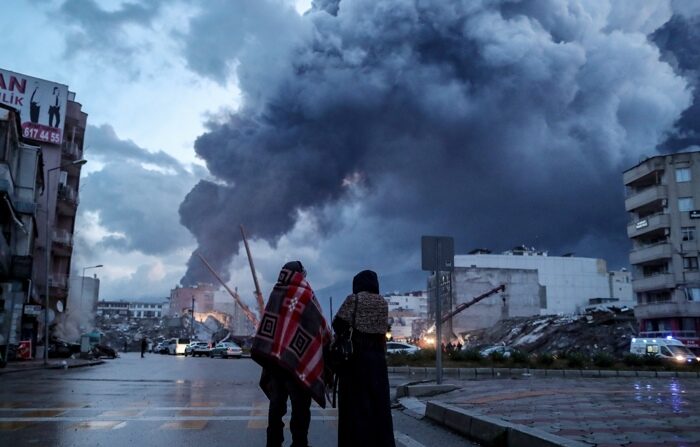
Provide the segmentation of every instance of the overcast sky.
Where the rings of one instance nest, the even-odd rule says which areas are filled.
[[[435,0],[311,0],[180,0],[137,2],[114,0],[9,0],[0,19],[4,35],[0,47],[2,68],[70,85],[89,116],[76,236],[73,270],[101,263],[102,299],[166,297],[174,284],[212,280],[192,253],[199,249],[244,296],[251,296],[252,280],[240,248],[239,223],[246,225],[265,295],[286,260],[299,259],[308,267],[310,283],[318,288],[345,281],[362,268],[372,268],[385,275],[420,269],[420,234],[454,235],[458,254],[480,246],[499,251],[523,244],[558,254],[567,252],[606,259],[611,269],[627,266],[628,245],[621,173],[645,157],[669,151],[699,149],[700,102],[696,93],[700,63],[700,3],[687,1]],[[420,274],[406,289],[424,282]]]

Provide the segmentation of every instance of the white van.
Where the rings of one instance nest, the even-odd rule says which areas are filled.
[[[699,360],[683,343],[670,336],[663,338],[632,338],[630,352],[637,355],[657,355],[662,358],[672,360],[679,362],[695,362]]]
[[[171,355],[185,354],[185,349],[190,342],[190,338],[173,338],[168,341],[168,353]]]

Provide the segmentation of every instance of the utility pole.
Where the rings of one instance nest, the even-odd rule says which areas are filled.
[[[191,317],[191,340],[194,339],[195,332],[194,328],[195,316],[194,318],[195,306],[195,299],[193,295],[192,298]]]

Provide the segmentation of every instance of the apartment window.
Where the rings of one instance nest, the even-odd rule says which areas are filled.
[[[685,270],[698,270],[698,258],[696,257],[684,257],[683,260],[683,266]]]
[[[700,302],[700,288],[688,288],[687,291],[687,297],[688,301],[691,301]]]
[[[678,199],[678,207],[679,211],[684,212],[694,210],[694,202],[692,197],[682,197]]]
[[[676,176],[676,182],[689,182],[691,179],[691,175],[690,168],[677,168],[675,172]]]
[[[691,241],[695,240],[695,227],[683,227],[681,228],[682,236],[682,240],[685,241]]]
[[[686,270],[697,270],[698,268],[698,260],[697,256],[691,256],[693,257],[683,258],[683,268]]]

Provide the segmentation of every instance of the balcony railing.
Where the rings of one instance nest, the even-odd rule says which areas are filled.
[[[655,185],[631,194],[625,201],[625,205],[626,211],[631,211],[649,203],[667,198],[667,188],[663,185]]]
[[[658,213],[656,214],[632,221],[627,227],[627,233],[629,238],[637,237],[650,232],[664,228],[670,228],[670,215],[662,213]]]
[[[675,283],[674,275],[670,273],[663,273],[632,280],[633,288],[635,292],[640,292],[652,290],[660,290],[674,288],[676,284]]]
[[[636,306],[634,311],[636,319],[653,319],[662,318],[683,317],[696,314],[700,311],[700,302],[690,301],[683,299],[679,300],[669,301],[663,302],[641,303]]]
[[[58,196],[59,200],[66,201],[77,205],[78,197],[76,190],[72,187],[68,185],[60,184],[58,190]]]
[[[677,331],[672,330],[668,331],[650,331],[640,332],[639,335],[640,338],[664,338],[670,336],[674,338],[697,338],[699,334],[695,331],[690,330],[684,331]]]
[[[70,159],[78,159],[81,155],[81,151],[79,147],[76,143],[64,142],[62,146],[62,152],[66,157]]]
[[[65,245],[72,246],[73,242],[73,237],[72,233],[71,233],[66,230],[58,229],[53,231],[53,239],[52,237],[53,242]]]
[[[639,264],[659,259],[667,259],[672,257],[673,250],[671,244],[666,242],[656,244],[638,248],[630,252],[630,264]]]
[[[626,186],[656,171],[664,171],[664,162],[663,158],[657,158],[645,162],[623,173],[623,181]]]

